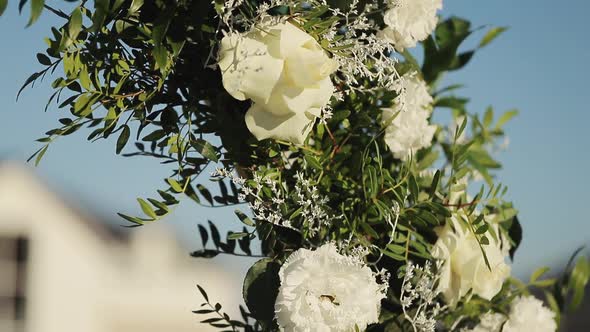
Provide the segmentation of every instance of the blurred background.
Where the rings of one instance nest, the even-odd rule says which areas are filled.
[[[26,78],[40,67],[34,55],[45,48],[43,39],[59,20],[45,11],[38,23],[26,29],[27,15],[18,16],[16,1],[9,1],[8,9],[0,21],[1,52],[0,59],[0,332],[27,331],[33,332],[78,331],[206,331],[192,312],[203,302],[195,287],[198,282],[207,289],[213,302],[221,302],[230,314],[237,312],[242,278],[252,261],[222,256],[210,262],[189,258],[189,251],[201,248],[196,224],[213,220],[223,232],[242,227],[231,209],[205,209],[185,201],[165,220],[157,225],[128,229],[115,213],[140,214],[135,197],[152,195],[161,186],[169,170],[152,159],[116,157],[114,140],[86,143],[84,133],[63,138],[51,145],[39,168],[33,168],[23,162],[40,146],[33,141],[55,125],[60,115],[53,109],[42,112],[50,93],[49,80],[25,91],[16,103],[16,93]],[[493,43],[478,53],[466,68],[447,77],[445,82],[466,84],[457,94],[471,98],[470,109],[483,112],[488,105],[493,105],[497,112],[518,108],[521,114],[506,127],[511,141],[508,149],[497,156],[504,166],[498,175],[501,182],[509,186],[508,198],[516,203],[524,230],[524,238],[513,265],[514,275],[525,280],[534,268],[546,265],[558,272],[576,248],[590,243],[590,225],[587,214],[590,160],[588,145],[590,141],[590,119],[584,87],[590,74],[590,46],[585,42],[590,24],[586,16],[590,9],[590,3],[579,0],[558,3],[548,0],[492,1],[446,0],[443,16],[457,15],[471,20],[474,27],[490,25],[510,27],[508,31]],[[588,331],[588,318],[581,314],[572,317],[565,331]],[[476,32],[464,48],[474,47],[481,37]]]

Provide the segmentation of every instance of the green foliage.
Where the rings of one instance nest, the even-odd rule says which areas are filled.
[[[580,256],[576,262],[575,259],[583,248],[580,248],[570,259],[566,267],[566,271],[556,283],[551,291],[546,291],[545,294],[548,300],[548,302],[554,306],[554,310],[559,313],[571,312],[577,309],[580,305],[584,297],[585,289],[590,278],[590,263],[586,257]]]
[[[273,324],[274,315],[274,305],[280,283],[278,275],[280,264],[270,259],[266,258],[257,262],[249,269],[244,281],[243,296],[252,316],[269,329]]]
[[[198,315],[205,315],[209,316],[214,315],[212,317],[201,320],[201,324],[207,324],[215,328],[224,329],[227,331],[231,331],[235,332],[240,330],[245,331],[261,331],[257,323],[250,327],[249,321],[252,315],[248,314],[240,305],[240,312],[241,312],[243,321],[233,320],[229,317],[229,315],[222,311],[222,305],[219,303],[212,304],[209,299],[209,296],[203,288],[199,285],[197,285],[199,292],[205,301],[205,302],[201,304],[201,309],[192,312]]]

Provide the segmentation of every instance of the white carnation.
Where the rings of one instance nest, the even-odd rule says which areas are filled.
[[[505,253],[502,251],[501,244],[492,237],[488,235],[489,245],[483,246],[490,265],[491,271],[487,266],[475,235],[467,227],[466,222],[462,220],[463,215],[454,215],[445,226],[436,230],[439,237],[433,248],[432,254],[434,258],[443,260],[439,288],[447,302],[453,306],[470,291],[484,299],[490,300],[500,291],[505,280],[509,277],[511,269],[506,263]]]
[[[555,320],[555,313],[543,305],[541,301],[532,296],[521,296],[512,302],[509,318],[504,325],[502,332],[527,332],[531,331],[540,332],[553,332],[557,330],[557,326]]]
[[[397,0],[389,10],[385,12],[384,17],[385,29],[380,32],[379,36],[393,44],[397,50],[403,51],[404,49],[416,46],[417,42],[424,40],[435,28],[437,24],[437,10],[442,9],[442,0]]]
[[[364,330],[368,324],[378,322],[381,300],[385,297],[382,285],[377,284],[376,274],[358,258],[339,254],[334,244],[326,244],[314,251],[306,249],[300,249],[291,254],[281,268],[279,274],[281,284],[275,306],[275,310],[277,321],[282,331],[304,332],[319,331],[335,331],[342,332],[355,331],[355,325]]]
[[[436,125],[430,125],[428,121],[430,114],[430,108],[434,98],[428,93],[427,84],[414,73],[400,77],[397,88],[399,94],[392,108],[383,108],[382,123],[387,126],[385,132],[385,141],[388,146],[396,158],[405,159],[421,148],[430,147],[436,129]],[[392,122],[392,117],[395,117]]]
[[[224,88],[235,98],[241,100],[251,99],[253,103],[245,118],[248,129],[259,140],[270,138],[280,139],[301,145],[311,130],[316,119],[332,97],[334,87],[329,76],[337,69],[337,63],[328,56],[314,38],[291,23],[286,22],[273,24],[266,23],[245,34],[231,33],[223,38],[220,46],[219,63]]]
[[[460,332],[500,332],[503,324],[506,320],[504,315],[498,313],[488,312],[482,316],[478,325],[471,329],[464,329]]]

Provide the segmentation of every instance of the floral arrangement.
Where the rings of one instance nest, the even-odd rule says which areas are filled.
[[[489,28],[475,49],[460,52],[460,46],[475,30],[465,18],[440,19],[442,0],[329,1],[319,0],[219,0],[209,1],[95,0],[93,9],[83,0],[70,13],[45,5],[48,10],[64,19],[64,26],[52,29],[47,51],[36,56],[45,69],[33,74],[22,88],[55,71],[62,72],[52,83],[55,92],[50,98],[67,117],[38,141],[44,144],[32,157],[38,163],[55,139],[90,127],[90,141],[116,136],[116,154],[156,158],[173,170],[156,197],[137,199],[145,216],[119,215],[138,227],[164,218],[184,195],[202,206],[237,206],[236,215],[244,226],[223,238],[214,223],[197,226],[204,246],[191,255],[209,259],[221,254],[260,257],[244,278],[242,319],[229,318],[199,285],[205,304],[194,313],[205,316],[202,322],[227,331],[461,331],[494,332],[557,331],[562,314],[580,305],[590,273],[588,261],[574,255],[562,277],[546,278],[547,267],[535,271],[527,284],[511,277],[511,261],[523,235],[514,205],[505,199],[507,187],[497,182],[495,171],[502,166],[493,157],[503,148],[504,126],[517,112],[511,110],[496,117],[491,107],[483,113],[467,111],[468,99],[456,95],[461,86],[444,86],[443,75],[467,66],[472,57],[506,29],[499,27]],[[42,0],[32,0],[32,23],[44,5]],[[134,131],[136,143],[133,152],[127,146]],[[422,61],[415,59],[418,45],[423,51]],[[208,177],[209,187],[197,182]]]

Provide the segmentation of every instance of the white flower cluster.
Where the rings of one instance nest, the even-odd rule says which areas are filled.
[[[440,293],[436,286],[440,277],[432,268],[430,261],[427,261],[423,267],[410,262],[406,265],[406,269],[401,289],[400,298],[404,316],[411,324],[414,330],[418,332],[435,332],[436,322],[435,317],[444,309],[435,299]],[[437,262],[437,269],[440,269],[440,262]]]
[[[338,8],[330,9],[333,16],[342,17],[339,21],[345,24],[341,26],[335,25],[323,36],[331,42],[331,48],[342,50],[333,52],[334,58],[339,63],[339,71],[343,77],[341,81],[345,86],[344,93],[353,90],[369,91],[381,88],[392,89],[399,76],[394,66],[398,60],[392,56],[394,49],[390,42],[380,37],[376,34],[366,32],[379,30],[374,21],[369,18],[370,14],[375,12],[377,3],[368,3],[360,6],[360,0],[353,0],[345,12]],[[369,79],[376,85],[372,88],[361,88],[359,80]]]
[[[296,198],[295,200],[301,209],[302,207],[301,214],[304,218],[306,225],[303,226],[308,229],[311,236],[313,236],[323,227],[329,226],[330,223],[333,218],[329,216],[324,207],[328,204],[328,198],[324,196],[320,196],[319,192],[316,186],[312,185],[310,180],[305,178],[302,173],[298,172],[296,175],[296,183],[294,189]]]
[[[405,75],[396,82],[396,88],[398,95],[392,108],[386,108],[382,109],[382,123],[386,126],[385,133],[385,141],[395,157],[404,160],[408,158],[419,149],[430,146],[437,127],[429,124],[429,120],[433,99],[428,90],[426,83],[414,73]]]
[[[387,27],[379,33],[380,37],[392,43],[396,49],[402,51],[406,48],[414,47],[420,41],[426,39],[431,32],[435,29],[437,22],[437,11],[442,9],[442,0],[392,0],[391,8],[384,14],[384,21]]]
[[[294,195],[293,199],[296,206],[300,211],[304,224],[299,227],[295,228],[290,219],[291,216],[285,216],[282,212],[287,200],[291,198],[286,194],[289,192],[283,185],[269,176],[262,177],[259,173],[254,173],[251,184],[243,178],[235,175],[226,169],[221,168],[215,170],[212,174],[213,177],[223,177],[228,178],[235,184],[240,187],[239,200],[248,202],[255,218],[264,221],[283,227],[299,230],[306,229],[310,236],[314,236],[323,227],[329,226],[332,221],[341,217],[329,214],[326,209],[328,198],[320,194],[317,187],[301,173],[296,173],[295,177],[296,181],[293,189]],[[269,200],[263,197],[263,192],[264,188],[268,188],[272,194],[272,198]]]
[[[532,296],[521,296],[512,301],[511,308],[508,318],[501,314],[495,313],[487,313],[481,319],[479,324],[472,329],[463,329],[462,332],[527,332],[531,331],[540,332],[554,332],[558,329],[555,319],[555,313],[543,305],[541,301]]]
[[[240,9],[244,0],[226,0],[218,11],[222,28],[226,35],[221,42],[219,57],[219,66],[222,72],[224,88],[235,98],[241,100],[251,99],[254,103],[246,115],[246,123],[249,129],[258,140],[272,138],[302,144],[314,125],[316,118],[326,119],[330,117],[329,102],[334,95],[339,100],[342,94],[357,90],[368,92],[378,89],[400,89],[411,88],[412,77],[402,79],[395,69],[394,45],[398,50],[414,46],[431,32],[437,22],[436,13],[442,6],[442,0],[399,0],[392,2],[384,17],[387,27],[383,31],[370,16],[380,10],[377,3],[363,3],[359,0],[353,0],[345,10],[338,8],[328,8],[333,17],[340,18],[321,31],[322,46],[309,34],[295,26],[292,21],[304,27],[305,23],[296,14],[288,20],[281,16],[270,16],[269,10],[282,6],[288,8],[300,8],[305,4],[309,10],[327,5],[324,0],[310,0],[304,3],[285,0],[274,0],[260,4],[256,9],[256,17],[246,19]],[[394,130],[389,130],[389,144],[393,146],[392,150],[398,158],[406,158],[409,150],[418,149],[429,145],[434,131],[427,123],[428,114],[421,111],[401,114]],[[340,91],[336,94],[330,76],[337,68],[340,74],[333,77]],[[363,80],[369,80],[374,83],[370,88],[362,87]],[[423,109],[425,104],[412,104],[417,109]],[[330,52],[332,58],[328,57],[324,48]]]
[[[290,255],[280,269],[279,276],[281,283],[275,305],[275,312],[277,321],[281,330],[289,332],[318,331],[324,331],[355,332],[357,327],[362,331],[370,324],[377,322],[380,314],[381,301],[385,296],[384,288],[377,282],[379,275],[375,273],[362,261],[353,256],[341,255],[334,244],[328,243],[315,250],[299,249]]]
[[[442,0],[387,0],[382,27],[371,16],[384,10],[377,3],[354,0],[344,9],[330,8],[325,0],[269,0],[254,6],[241,0],[226,0],[222,5],[216,4],[224,37],[220,42],[218,63],[224,88],[234,98],[253,102],[245,115],[246,126],[258,140],[271,138],[299,145],[304,144],[317,119],[325,122],[331,115],[331,102],[353,92],[395,91],[397,96],[390,108],[382,108],[381,124],[384,128],[384,139],[395,159],[408,160],[419,150],[430,147],[437,127],[430,123],[433,101],[425,81],[415,71],[400,77],[395,68],[397,60],[393,54],[415,46],[433,32],[438,22],[437,13],[442,7]],[[316,250],[300,249],[290,255],[279,271],[281,284],[275,306],[277,321],[282,331],[356,331],[378,321],[381,301],[387,292],[389,276],[387,270],[373,271],[365,261],[370,252],[377,245],[355,246],[349,240],[326,244]],[[408,262],[402,284],[400,299],[404,316],[416,332],[435,332],[438,314],[475,295],[488,301],[499,293],[510,274],[510,267],[506,262],[510,244],[497,223],[486,221],[492,234],[484,246],[464,213],[457,211],[445,226],[436,229],[438,239],[430,251],[438,266],[428,261],[421,267]],[[327,211],[328,200],[304,174],[296,173],[292,189],[275,174],[265,175],[256,171],[248,182],[222,169],[215,175],[228,177],[242,189],[238,199],[249,202],[256,219],[297,230],[312,237],[331,225],[336,216]],[[513,302],[509,317],[491,312],[482,316],[479,324],[467,332],[493,332],[556,331],[553,314],[533,297],[520,297]],[[390,241],[394,238],[401,206],[395,205],[386,221],[391,228]],[[325,22],[318,19],[327,12],[333,17]],[[457,193],[450,197],[451,204],[465,193]],[[247,17],[241,6],[248,6]],[[461,135],[457,141],[462,142],[467,139]],[[445,304],[437,299],[441,294]]]

